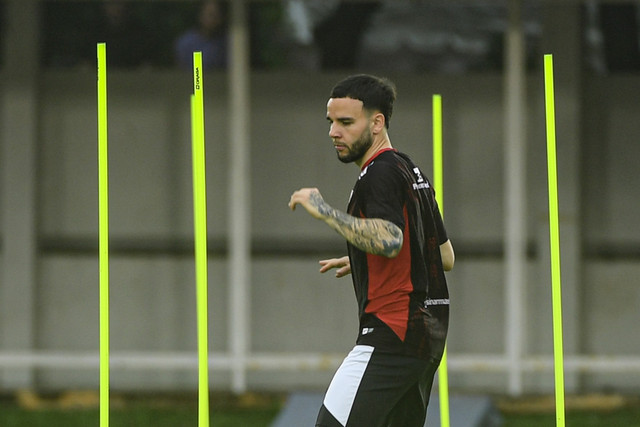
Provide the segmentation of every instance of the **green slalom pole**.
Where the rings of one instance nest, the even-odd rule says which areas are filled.
[[[194,227],[196,278],[197,325],[199,388],[198,395],[198,427],[209,427],[209,391],[208,368],[208,290],[207,267],[207,222],[206,189],[205,148],[202,56],[201,52],[194,52],[193,61],[194,93],[191,97],[192,153],[194,209]]]
[[[433,95],[432,99],[433,129],[433,184],[435,189],[437,202],[442,216],[444,216],[443,191],[443,159],[442,136],[442,99],[441,95]],[[449,427],[450,421],[448,375],[447,350],[446,345],[438,371],[440,410],[441,427]]]
[[[100,369],[100,427],[107,427],[109,423],[109,382],[110,378],[109,371],[109,217],[108,186],[108,147],[107,114],[106,49],[106,43],[97,43],[97,77],[98,144],[99,206],[99,301]]]
[[[562,308],[560,262],[559,225],[558,212],[558,194],[556,156],[555,102],[554,97],[553,68],[553,58],[552,54],[545,54],[544,60],[545,96],[547,144],[548,181],[549,205],[550,235],[552,287],[553,323],[554,363],[555,381],[556,425],[564,427],[565,423],[564,381],[563,354]]]

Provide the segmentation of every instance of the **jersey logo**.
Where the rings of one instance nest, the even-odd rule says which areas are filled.
[[[447,298],[442,298],[444,299],[427,299],[423,302],[425,307],[429,306],[440,305],[449,305],[451,301]]]
[[[417,182],[412,185],[414,190],[427,189],[429,188],[429,183],[425,181],[419,168],[414,166],[413,171]]]
[[[424,179],[418,167],[414,167],[413,170],[414,174],[416,175],[416,179],[418,183],[424,182]]]
[[[374,330],[374,328],[364,328],[363,327],[361,335],[362,333],[362,335],[366,335],[373,332]]]

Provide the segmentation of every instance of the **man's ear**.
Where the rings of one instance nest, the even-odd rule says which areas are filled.
[[[373,134],[377,134],[381,132],[385,128],[385,124],[386,122],[384,114],[381,113],[381,112],[377,112],[373,114],[372,121],[373,124],[372,131]]]

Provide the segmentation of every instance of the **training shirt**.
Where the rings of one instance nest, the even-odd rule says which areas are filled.
[[[379,218],[392,222],[403,230],[404,238],[403,246],[398,256],[393,258],[369,254],[347,243],[353,283],[358,304],[360,329],[357,344],[370,345],[381,351],[438,360],[442,357],[448,327],[449,307],[449,296],[440,254],[440,245],[448,240],[432,186],[426,177],[408,156],[393,149],[380,150],[362,167],[360,175],[351,193],[347,211],[353,216],[361,218]]]

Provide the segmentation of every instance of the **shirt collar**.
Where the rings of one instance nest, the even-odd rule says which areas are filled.
[[[372,163],[374,159],[384,152],[388,151],[392,151],[396,152],[398,151],[394,148],[383,148],[375,153],[375,154],[362,165],[361,170],[363,170]]]

